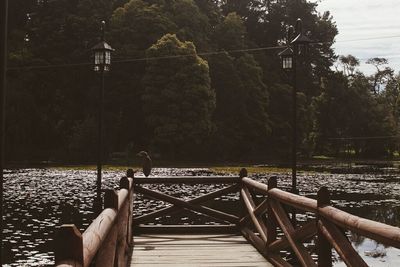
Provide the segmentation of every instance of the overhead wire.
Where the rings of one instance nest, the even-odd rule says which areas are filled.
[[[355,137],[342,137],[326,138],[329,140],[364,140],[381,139],[389,139],[400,138],[400,135],[390,135],[388,136],[371,136],[361,137],[363,136]]]
[[[342,43],[349,42],[364,41],[377,40],[385,39],[400,38],[400,35],[388,35],[384,36],[375,37],[361,38],[357,39],[341,40],[336,42],[338,42]]]
[[[251,48],[243,49],[225,50],[206,52],[200,52],[196,54],[176,55],[153,57],[130,58],[130,59],[113,60],[113,63],[125,63],[145,61],[153,60],[172,59],[178,58],[189,57],[196,55],[201,56],[208,56],[221,54],[228,53],[253,52],[283,49],[287,46],[270,46],[268,47]],[[73,63],[57,64],[41,65],[23,66],[19,66],[9,67],[8,70],[16,70],[39,69],[62,68],[69,67],[88,66],[93,64],[89,62],[83,62],[81,63]],[[392,35],[390,36],[386,36],[366,38],[355,39],[349,40],[345,40],[326,42],[315,42],[315,44],[326,44],[346,42],[351,42],[371,40],[385,39],[396,38],[400,38],[400,35]],[[396,57],[400,56],[400,55],[394,55],[391,57]]]
[[[207,52],[202,52],[194,54],[176,55],[165,56],[153,57],[148,57],[136,58],[117,60],[113,60],[113,63],[124,63],[144,61],[155,60],[171,59],[187,57],[195,56],[196,55],[201,56],[205,56],[229,53],[250,52],[270,50],[281,49],[285,48],[285,46],[270,46],[272,47],[250,48],[246,49],[226,50]],[[7,69],[9,70],[35,69],[61,68],[65,67],[82,66],[93,65],[93,63],[85,62],[80,63],[72,63],[58,64],[29,66],[11,67]]]

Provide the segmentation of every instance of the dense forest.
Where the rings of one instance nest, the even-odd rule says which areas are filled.
[[[36,0],[14,0],[10,2],[9,57],[6,136],[6,154],[8,160],[44,160],[68,162],[92,162],[96,161],[98,94],[101,79],[93,70],[91,48],[99,41],[101,20],[106,21],[106,40],[114,49],[111,70],[105,78],[105,155],[109,160],[117,155],[129,155],[143,149],[148,150],[155,158],[173,160],[242,161],[288,158],[290,154],[292,126],[291,117],[293,76],[282,70],[277,47],[287,45],[287,28],[301,18],[308,37],[319,42],[311,45],[298,70],[298,147],[300,156],[327,155],[339,156],[346,151],[356,156],[374,158],[394,155],[398,150],[396,136],[399,130],[400,94],[400,78],[384,58],[373,58],[366,62],[376,67],[374,75],[366,75],[358,71],[359,60],[351,55],[339,56],[332,48],[338,31],[332,16],[328,11],[322,14],[316,11],[317,4],[301,0]]]

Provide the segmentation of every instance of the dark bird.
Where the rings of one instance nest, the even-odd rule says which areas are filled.
[[[143,151],[142,151],[137,154],[136,155],[142,158],[143,170],[144,175],[147,177],[149,176],[151,171],[152,165],[152,161],[150,157],[147,152]]]

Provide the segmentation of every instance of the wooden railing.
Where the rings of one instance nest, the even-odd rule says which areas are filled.
[[[197,176],[179,177],[133,178],[133,171],[129,171],[129,178],[122,178],[119,191],[107,191],[104,198],[105,208],[81,236],[75,225],[63,225],[59,231],[56,240],[56,266],[126,266],[129,247],[133,245],[132,234],[153,233],[241,233],[257,250],[275,266],[293,266],[281,256],[281,251],[290,251],[296,265],[332,267],[332,247],[348,266],[368,266],[349,241],[345,232],[350,231],[377,241],[385,245],[400,248],[400,228],[387,225],[355,216],[330,206],[329,190],[325,187],[318,190],[317,200],[286,192],[277,188],[277,177],[270,177],[267,185],[248,178],[246,169],[242,169],[238,177],[201,177]],[[142,186],[145,185],[158,185],[191,184],[225,185],[225,187],[188,200],[183,199]],[[154,225],[154,219],[167,215],[175,215],[183,210],[187,210],[209,216],[214,224],[217,220],[219,225]],[[173,205],[133,218],[134,227],[132,232],[133,191],[146,197],[167,202]],[[213,208],[204,203],[225,195],[240,192],[240,197],[235,214]],[[306,222],[296,222],[295,218],[290,218],[289,213],[297,214],[307,212],[314,218]],[[316,237],[316,245],[314,250],[306,248],[304,243]]]
[[[130,252],[130,248],[133,244],[132,235],[133,187],[133,170],[128,170],[127,177],[123,177],[120,181],[120,190],[106,190],[104,198],[104,209],[90,225],[82,235],[73,224],[62,225],[57,234],[55,241],[55,266],[59,267],[64,266],[85,267],[89,266],[104,267],[115,266],[122,267],[127,266]]]
[[[203,203],[225,195],[230,193],[234,193],[240,191],[240,177],[226,177],[228,176],[214,177],[189,176],[187,177],[167,177],[145,178],[134,178],[134,191],[141,194],[145,197],[158,200],[172,204],[172,206],[163,208],[140,216],[135,217],[134,224],[134,230],[135,234],[146,233],[153,233],[157,232],[166,233],[226,233],[239,232],[237,225],[239,221],[239,216],[205,206]],[[187,184],[194,185],[203,184],[214,185],[221,184],[230,185],[226,187],[189,200],[185,200],[154,190],[143,187],[144,184],[151,185],[163,184],[167,185],[182,184]],[[167,215],[175,215],[183,210],[187,210],[205,215],[221,223],[217,225],[204,224],[200,225],[145,225],[149,222],[153,222],[155,218]]]
[[[243,234],[274,266],[291,266],[280,254],[281,250],[292,251],[297,262],[302,266],[322,266],[327,267],[332,266],[332,248],[334,248],[347,266],[368,266],[351,244],[344,232],[347,230],[377,241],[385,245],[400,248],[400,228],[387,225],[355,216],[330,206],[329,190],[323,186],[318,192],[317,200],[311,199],[277,189],[277,177],[270,178],[267,185],[255,181],[244,176],[242,180],[241,195],[248,214],[239,220],[240,227]],[[293,224],[289,217],[288,211],[294,209],[298,211],[313,213],[316,218],[301,225],[297,223]],[[306,249],[304,242],[313,238],[316,237],[316,252]],[[284,235],[278,240],[278,227]],[[259,199],[260,194],[264,199]]]

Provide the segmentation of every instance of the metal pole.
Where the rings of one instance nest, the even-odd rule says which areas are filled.
[[[2,0],[0,8],[0,60],[0,238],[1,236],[0,245],[0,266],[3,262],[3,198],[3,176],[4,160],[5,152],[4,154],[5,136],[5,103],[6,81],[7,59],[7,38],[8,6],[8,0]]]
[[[97,193],[96,197],[98,202],[98,211],[100,211],[102,205],[101,200],[102,168],[103,143],[103,113],[104,91],[104,66],[101,66],[101,72],[100,77],[101,81],[101,85],[99,89],[98,113],[98,145],[97,176],[97,184],[96,182],[97,188]]]
[[[297,89],[297,84],[298,54],[299,50],[298,45],[294,45],[293,68],[293,81],[292,104],[293,102],[292,111],[292,128],[293,126],[292,133],[292,193],[297,194]],[[292,217],[292,222],[295,227],[296,224],[296,212],[293,208]]]
[[[101,189],[102,185],[102,167],[103,145],[103,113],[104,91],[104,77],[106,57],[106,52],[103,51],[103,61],[100,66],[100,85],[98,99],[98,139],[97,172],[96,190],[95,211],[100,214],[102,207]],[[106,22],[102,21],[101,26],[101,41],[104,41],[105,37],[105,23]]]

